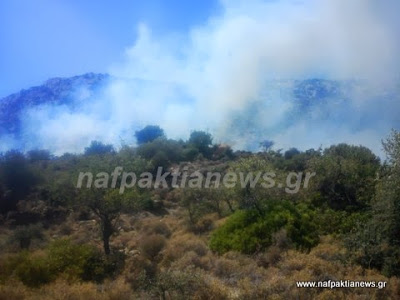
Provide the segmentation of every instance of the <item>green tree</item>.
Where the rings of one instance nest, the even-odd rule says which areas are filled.
[[[112,145],[110,144],[105,144],[99,141],[92,141],[89,147],[86,147],[84,152],[86,156],[87,155],[100,155],[110,153],[114,153],[115,151]]]
[[[40,176],[33,170],[25,156],[20,151],[12,150],[7,152],[1,157],[0,164],[0,181],[2,184],[4,191],[2,195],[2,201],[0,204],[0,213],[5,213],[11,210],[15,210],[18,201],[27,197],[32,190],[40,181]]]
[[[382,270],[385,275],[390,276],[400,276],[400,163],[400,133],[397,131],[392,131],[391,135],[383,142],[383,147],[388,157],[388,163],[381,167],[379,180],[377,181],[376,194],[372,202],[368,220],[367,222],[360,223],[346,241],[346,244],[356,261],[365,267],[370,268],[376,268]]]
[[[212,138],[211,134],[203,131],[193,131],[190,136],[189,140],[188,141],[189,145],[190,145],[198,149],[198,150],[204,157],[209,158],[211,154]]]
[[[159,127],[160,126],[154,125],[149,125],[140,130],[135,132],[135,136],[137,140],[138,145],[139,145],[154,141],[158,138],[163,138],[165,137],[164,130]]]
[[[116,232],[116,226],[119,220],[121,213],[125,212],[129,213],[136,212],[144,208],[148,204],[144,200],[148,198],[146,194],[141,195],[136,189],[131,189],[123,194],[121,195],[118,189],[103,190],[101,189],[87,189],[81,190],[80,201],[84,208],[89,208],[94,213],[97,218],[103,243],[103,248],[106,255],[111,254],[110,240],[111,236]]]
[[[326,202],[331,208],[338,209],[345,209],[351,211],[362,209],[368,206],[375,192],[375,179],[380,166],[380,160],[372,151],[365,147],[361,146],[353,146],[345,144],[339,144],[325,149],[323,155],[315,157],[309,161],[308,166],[310,171],[316,172],[315,180],[312,181],[313,186],[320,194],[318,206]]]

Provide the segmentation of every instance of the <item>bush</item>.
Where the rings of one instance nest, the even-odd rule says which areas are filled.
[[[357,227],[357,224],[363,224],[367,223],[368,219],[370,218],[370,214],[363,212],[350,212],[334,210],[329,208],[324,209],[319,209],[315,219],[318,224],[320,233],[324,235],[327,234],[348,234]]]
[[[188,143],[193,147],[197,149],[204,157],[209,158],[211,154],[212,137],[211,134],[203,131],[193,131],[190,136]]]
[[[148,236],[142,238],[140,247],[144,255],[150,259],[154,259],[164,247],[166,243],[166,240],[162,235],[156,234]]]
[[[301,152],[296,148],[290,148],[289,150],[285,151],[284,156],[285,159],[290,159],[297,155],[299,155]]]
[[[160,166],[164,171],[167,170],[170,165],[170,161],[166,152],[164,151],[159,151],[152,157],[151,162],[152,165],[154,170],[157,171],[157,170]]]
[[[99,141],[92,141],[89,147],[86,147],[84,152],[86,156],[87,155],[100,155],[114,152],[114,149],[112,145],[110,144],[105,144]]]
[[[51,272],[47,263],[46,258],[47,257],[39,256],[32,257],[26,250],[17,254],[4,257],[2,259],[0,262],[0,282],[5,282],[11,278],[15,277],[27,286],[32,287],[37,287],[41,285],[45,284],[51,281]]]
[[[33,189],[40,181],[40,177],[32,168],[29,164],[23,153],[14,150],[10,150],[0,157],[0,193],[1,191],[0,200],[0,213],[6,213],[12,210],[16,210],[18,201],[27,197]]]
[[[193,161],[197,158],[200,153],[198,149],[192,146],[191,146],[187,148],[183,151],[183,157],[185,161]]]
[[[204,290],[206,286],[204,281],[200,275],[194,271],[190,269],[186,269],[185,271],[177,270],[171,270],[159,271],[154,279],[145,281],[144,284],[145,289],[152,295],[157,298],[162,299],[168,299],[167,296],[168,295],[173,299],[198,299],[195,295],[200,292]]]
[[[211,237],[210,244],[210,248],[220,254],[232,250],[244,253],[249,254],[264,250],[273,243],[273,234],[277,232],[282,228],[286,230],[287,235],[296,247],[302,249],[309,249],[318,243],[318,238],[315,224],[311,222],[311,216],[312,212],[303,207],[297,207],[289,202],[285,201],[274,203],[273,202],[263,215],[255,210],[239,210],[229,217],[225,224],[214,231]]]
[[[154,170],[157,170],[158,167],[163,167],[165,171],[165,169],[169,167],[170,163],[175,163],[181,161],[183,157],[182,152],[183,151],[182,146],[179,142],[173,140],[157,139],[156,140],[140,145],[137,149],[137,154],[143,158],[151,161]]]
[[[368,207],[375,193],[376,173],[380,165],[380,159],[367,148],[360,146],[352,146],[345,144],[339,144],[325,149],[322,157],[315,157],[308,162],[309,169],[319,175],[313,179],[312,184],[321,196],[316,199],[315,204],[321,206],[325,204],[336,210],[359,211]]]
[[[150,142],[154,141],[155,139],[165,137],[163,129],[162,130],[159,126],[153,125],[149,125],[140,130],[135,132],[135,136],[139,145]]]
[[[107,263],[106,259],[102,256],[100,251],[92,246],[88,245],[80,245],[72,243],[69,239],[62,239],[54,242],[50,245],[47,260],[52,274],[63,274],[69,279],[78,279],[87,281],[92,280],[97,281],[101,281],[111,273],[110,267]]]
[[[28,226],[22,226],[15,229],[9,239],[9,242],[12,243],[17,242],[21,250],[22,249],[29,249],[30,246],[33,239],[37,239],[40,240],[44,239],[44,237],[42,231],[42,227],[39,225],[30,225]]]
[[[186,253],[193,252],[199,257],[203,257],[207,255],[208,251],[206,244],[202,240],[196,236],[192,234],[187,233],[182,235],[173,236],[169,242],[165,250],[163,250],[163,258],[162,265],[167,266],[176,261],[182,258]]]
[[[27,152],[27,155],[30,162],[45,161],[50,160],[52,157],[50,151],[46,150],[40,150],[36,149],[38,150],[31,150]]]
[[[33,257],[28,255],[26,252],[18,256],[19,263],[15,268],[15,273],[18,279],[27,286],[32,287],[38,287],[51,281],[51,272],[47,263],[46,259],[42,257]]]
[[[161,235],[167,238],[169,238],[171,235],[171,231],[169,227],[165,223],[157,221],[146,225],[145,232],[149,234],[154,234]]]

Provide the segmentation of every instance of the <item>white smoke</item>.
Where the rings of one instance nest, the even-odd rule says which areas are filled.
[[[45,106],[30,111],[25,123],[25,134],[30,137],[34,146],[49,148],[57,154],[81,151],[94,139],[119,145],[122,141],[133,144],[133,131],[148,124],[159,124],[171,138],[187,138],[192,129],[209,130],[217,141],[230,143],[237,148],[251,148],[264,139],[274,140],[278,148],[296,147],[303,149],[342,142],[367,145],[380,154],[380,141],[392,128],[400,125],[399,116],[399,24],[393,11],[400,11],[399,1],[347,0],[275,1],[222,1],[223,14],[210,17],[206,24],[192,28],[187,34],[172,33],[166,36],[155,36],[146,24],[138,24],[138,37],[132,47],[126,49],[122,61],[109,68],[113,79],[99,95],[84,94],[79,111],[71,111],[64,107]],[[291,91],[293,79],[321,78],[336,80],[356,80],[360,83],[350,90],[347,101],[336,99],[309,107],[306,113],[300,112]]]

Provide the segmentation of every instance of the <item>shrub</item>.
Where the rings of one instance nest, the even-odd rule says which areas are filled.
[[[193,252],[199,257],[203,257],[207,255],[208,251],[206,244],[202,240],[196,236],[192,234],[187,233],[172,237],[167,246],[163,252],[163,258],[162,265],[169,266],[173,262],[178,260],[182,258],[186,253]]]
[[[38,287],[51,281],[51,272],[47,263],[46,259],[42,257],[34,257],[30,256],[26,253],[18,256],[19,262],[15,269],[15,273],[18,279],[27,286],[32,287]]]
[[[145,285],[146,290],[151,294],[160,299],[167,299],[167,295],[171,295],[171,299],[188,299],[192,298],[197,291],[202,289],[204,285],[202,278],[195,272],[191,270],[186,269],[185,271],[175,270],[171,270],[159,271],[156,277],[152,280],[147,281]]]
[[[315,204],[320,206],[327,203],[331,208],[338,210],[355,211],[359,211],[368,207],[375,192],[376,174],[380,165],[380,159],[367,148],[360,146],[352,146],[345,144],[340,144],[331,147],[324,150],[323,156],[311,159],[308,164],[311,171],[316,172],[317,176],[313,179],[312,184],[316,189],[320,195]]]
[[[197,149],[204,157],[209,158],[211,154],[212,137],[211,134],[203,131],[193,131],[190,136],[188,143],[193,147]]]
[[[27,152],[27,155],[30,162],[43,161],[51,160],[52,156],[49,150],[41,150],[35,149],[37,150],[31,150]]]
[[[69,239],[61,239],[52,243],[49,248],[48,257],[48,264],[53,274],[64,274],[66,278],[75,279],[101,281],[110,274],[111,270],[106,260],[97,249],[89,245],[80,245],[72,243]]]
[[[84,152],[86,156],[87,155],[100,155],[114,152],[114,149],[112,145],[110,144],[105,144],[99,141],[92,141],[89,147],[86,147]]]
[[[23,251],[17,254],[4,257],[0,262],[0,281],[5,282],[10,279],[14,277],[19,280],[27,286],[32,287],[37,287],[43,284],[48,283],[51,279],[51,273],[47,263],[45,257],[39,256],[32,257],[27,251]]]
[[[165,238],[161,235],[157,234],[152,234],[154,235],[147,236],[143,238],[142,238],[140,247],[143,252],[143,254],[149,258],[150,259],[154,259],[164,247],[166,243],[166,242]]]
[[[215,230],[212,235],[210,241],[210,248],[220,254],[228,251],[233,250],[248,254],[254,253],[258,251],[264,250],[272,244],[273,240],[273,234],[283,228],[286,230],[288,236],[296,247],[303,249],[308,249],[317,244],[318,240],[315,224],[311,222],[310,212],[303,207],[297,207],[289,202],[285,201],[272,203],[267,211],[263,215],[255,210],[239,210],[229,217],[225,224]]]
[[[165,223],[156,221],[158,222],[148,223],[145,231],[147,232],[145,233],[161,235],[167,238],[169,238],[171,235],[171,231],[169,227]]]
[[[143,158],[151,161],[153,169],[157,170],[159,166],[164,168],[164,170],[169,167],[170,163],[178,162],[182,160],[182,145],[178,142],[173,140],[159,139],[140,145],[137,149],[137,154]]]
[[[11,243],[17,242],[20,248],[21,249],[28,249],[30,246],[33,239],[35,239],[42,240],[44,237],[42,231],[42,229],[40,225],[31,225],[27,226],[21,226],[14,230],[12,235],[10,236],[9,241]]]
[[[193,161],[198,157],[199,153],[200,153],[198,149],[193,146],[189,146],[189,147],[183,150],[183,157],[185,161]]]
[[[339,211],[328,208],[324,209],[319,209],[316,215],[316,222],[318,223],[319,229],[321,234],[347,234],[351,232],[359,223],[364,224],[367,222],[370,217],[368,213]]]
[[[0,213],[6,213],[9,211],[16,209],[18,201],[28,196],[33,189],[40,181],[40,177],[32,168],[29,164],[23,153],[14,150],[10,150],[0,157],[0,192],[3,192],[0,196]]]
[[[195,233],[200,234],[210,231],[214,228],[214,221],[212,217],[208,216],[203,216],[205,217],[202,217],[193,225],[189,228]]]
[[[226,160],[230,160],[234,158],[234,154],[232,149],[231,147],[227,145],[223,145],[219,144],[220,145],[214,145],[213,148],[212,153],[213,151],[212,159],[215,160],[219,160],[223,159]]]
[[[285,151],[284,156],[285,159],[290,159],[297,155],[299,155],[301,152],[296,148],[290,148],[289,150]]]
[[[170,161],[167,154],[163,151],[159,151],[152,157],[151,162],[155,171],[160,167],[164,169],[162,170],[166,170],[170,165]]]

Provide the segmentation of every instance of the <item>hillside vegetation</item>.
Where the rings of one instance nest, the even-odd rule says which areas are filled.
[[[0,156],[0,299],[304,299],[400,299],[400,133],[394,130],[382,145],[389,159],[383,162],[366,147],[340,144],[323,149],[277,151],[265,144],[263,151],[256,153],[233,151],[229,146],[213,144],[212,135],[195,130],[187,141],[168,139],[159,126],[149,126],[135,133],[139,146],[123,146],[121,150],[94,140],[83,154],[65,154],[56,158],[45,150],[33,150],[26,153],[11,150]],[[193,180],[184,186],[182,176],[174,182],[173,173],[181,170],[206,176],[207,171],[223,175],[234,172],[257,173],[270,172],[275,183],[268,187],[233,184],[217,185],[213,180],[208,188],[196,185]],[[165,178],[168,185],[148,188],[137,185],[120,189],[126,179],[120,174],[112,185],[112,175],[117,166],[125,171],[156,178],[159,168],[171,173]],[[386,288],[296,288],[297,281],[325,281],[330,280],[387,281]],[[88,189],[86,180],[80,189],[76,187],[81,172],[94,174],[93,183]],[[301,186],[292,185],[300,177],[287,177],[294,172],[301,175]],[[308,183],[304,182],[305,174],[313,174]]]

